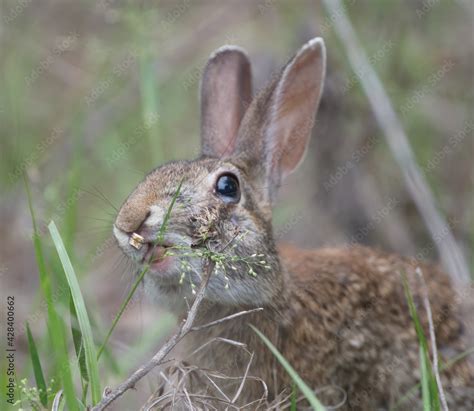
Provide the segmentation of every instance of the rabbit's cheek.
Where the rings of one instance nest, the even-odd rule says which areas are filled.
[[[162,259],[158,260],[155,261],[150,264],[150,270],[154,272],[163,273],[169,271],[176,263],[176,257],[170,256],[166,256],[168,257],[163,257]]]

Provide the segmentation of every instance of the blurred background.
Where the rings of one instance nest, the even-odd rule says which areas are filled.
[[[253,64],[254,84],[257,91],[307,39],[319,35],[325,38],[328,54],[327,81],[310,148],[302,167],[284,183],[274,215],[276,239],[308,247],[362,243],[421,259],[437,259],[436,247],[404,185],[401,172],[386,144],[359,83],[334,32],[334,16],[328,15],[319,1],[260,0],[252,1],[43,1],[17,0],[1,2],[0,11],[0,199],[0,274],[2,301],[10,294],[16,297],[17,375],[33,380],[22,326],[29,320],[47,370],[49,348],[32,239],[32,226],[22,174],[28,178],[49,269],[59,278],[54,287],[58,301],[64,300],[61,269],[47,229],[50,219],[56,222],[79,277],[98,341],[102,340],[130,286],[133,275],[111,236],[112,221],[121,203],[148,171],[166,161],[194,157],[199,153],[199,80],[209,54],[223,44],[238,44],[247,50]],[[411,142],[417,160],[472,270],[474,265],[473,66],[474,6],[470,0],[444,1],[347,0],[346,9],[371,62],[383,82]],[[107,386],[118,382],[146,358],[173,327],[174,318],[150,305],[143,293],[135,298],[116,329],[102,372]],[[142,390],[126,394],[123,409],[152,393],[152,383],[141,383]]]

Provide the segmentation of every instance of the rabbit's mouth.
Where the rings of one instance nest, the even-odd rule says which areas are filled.
[[[171,262],[174,257],[167,254],[168,250],[173,249],[173,244],[162,244],[158,245],[151,243],[147,243],[146,245],[148,248],[144,254],[142,260],[142,264],[148,264],[153,271],[158,270],[162,270],[168,268]]]

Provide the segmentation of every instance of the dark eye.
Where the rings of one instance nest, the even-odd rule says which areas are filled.
[[[240,192],[238,178],[234,175],[229,173],[227,174],[221,175],[218,179],[216,183],[216,193],[226,202],[230,202],[237,203],[240,199]]]

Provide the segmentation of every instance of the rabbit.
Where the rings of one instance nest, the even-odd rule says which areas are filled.
[[[275,400],[283,392],[291,392],[292,379],[249,324],[261,330],[327,407],[339,405],[339,409],[364,410],[389,409],[420,381],[419,343],[407,303],[402,274],[406,276],[427,336],[428,322],[421,303],[423,289],[415,275],[417,269],[423,273],[432,308],[438,348],[446,361],[465,350],[460,305],[463,296],[454,291],[447,275],[435,266],[362,246],[305,250],[274,242],[272,227],[272,208],[280,185],[300,164],[306,151],[323,89],[326,66],[326,51],[323,39],[315,38],[306,43],[258,95],[252,99],[251,67],[246,53],[238,47],[226,46],[213,53],[203,71],[201,86],[201,155],[193,161],[173,161],[154,169],[139,183],[120,208],[112,229],[119,246],[140,270],[150,260],[150,267],[144,279],[144,287],[180,318],[184,318],[202,278],[204,256],[214,255],[216,263],[193,325],[199,326],[245,310],[262,309],[189,334],[181,342],[172,355],[184,359],[194,367],[219,372],[229,377],[218,391],[232,400],[244,375],[248,376],[234,404],[247,409],[261,409],[258,399],[265,395],[268,401]],[[463,358],[441,373],[449,405],[457,410],[474,410],[474,374],[469,362]],[[171,209],[164,233],[156,244],[157,237],[173,198],[176,202]],[[419,393],[416,389],[409,409],[420,407]],[[216,392],[209,383],[200,393]]]

